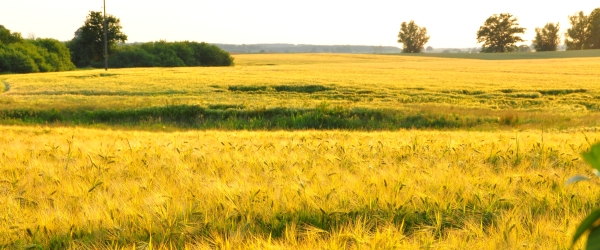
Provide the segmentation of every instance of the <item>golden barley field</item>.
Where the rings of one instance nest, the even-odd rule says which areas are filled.
[[[236,55],[234,68],[173,68],[94,70],[22,75],[0,75],[5,87],[0,99],[0,248],[11,249],[569,249],[576,225],[598,205],[598,180],[566,186],[565,181],[575,174],[594,175],[580,154],[600,139],[597,108],[600,101],[600,61],[596,58],[570,58],[523,60],[485,60],[377,55],[298,54]],[[394,122],[423,122],[410,114],[418,113],[432,126],[394,127]],[[277,126],[251,127],[256,121],[277,123]],[[180,120],[189,114],[202,116]],[[378,123],[390,123],[389,127],[377,127]],[[386,114],[396,112],[397,116],[387,119]],[[312,126],[311,118],[324,127]],[[133,120],[135,116],[145,117],[143,121]]]
[[[325,100],[333,104],[354,107],[411,109],[430,106],[495,110],[528,110],[564,113],[597,111],[600,97],[600,61],[596,58],[581,58],[522,60],[485,60],[415,57],[405,57],[390,55],[298,54],[267,54],[263,55],[236,55],[236,66],[217,68],[160,68],[93,70],[40,74],[16,75],[0,75],[0,80],[11,86],[0,101],[0,108],[11,108],[20,107],[38,109],[50,107],[67,108],[105,109],[164,105],[170,103],[209,105],[223,104],[240,105],[250,108],[277,107],[311,107]]]
[[[410,128],[415,119],[423,121],[415,127],[431,128],[494,129],[507,125],[521,129],[552,128],[562,130],[578,127],[598,127],[600,104],[600,62],[596,57],[517,60],[485,60],[384,55],[300,54],[236,55],[236,66],[220,68],[159,68],[92,70],[41,74],[15,75],[0,75],[0,80],[6,87],[0,99],[0,121],[5,124],[36,123],[42,125],[56,121],[78,125],[108,124],[112,126],[127,124],[137,128],[146,123],[181,123],[182,117],[167,117],[165,107],[180,108],[194,107],[203,108],[201,112],[186,113],[185,117],[196,118],[185,123],[186,127],[209,129],[283,129],[314,128],[372,130]],[[324,106],[329,111],[334,110],[331,116],[339,117],[338,121],[327,120],[311,126],[292,120],[291,115],[313,120],[320,116],[313,111],[322,111]],[[401,126],[368,124],[371,117],[381,123],[403,124]],[[351,122],[356,116],[360,122]],[[455,119],[453,125],[447,122]],[[416,114],[420,117],[407,117]],[[224,123],[229,118],[230,124]]]
[[[583,184],[564,186],[565,179],[577,173],[591,173],[579,156],[591,141],[600,139],[600,133],[557,133],[543,134],[539,131],[508,132],[418,131],[379,132],[301,131],[296,132],[200,131],[162,133],[152,132],[99,130],[79,128],[19,127],[2,127],[2,148],[0,228],[4,244],[32,244],[79,247],[110,248],[148,245],[151,237],[155,246],[172,247],[235,249],[247,248],[330,249],[366,248],[387,249],[428,247],[449,249],[484,248],[515,249],[566,249],[575,226],[589,210],[597,205],[598,185]]]

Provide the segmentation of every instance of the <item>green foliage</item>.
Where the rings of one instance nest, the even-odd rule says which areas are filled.
[[[585,48],[592,49],[600,49],[600,8],[597,8],[592,11],[588,17],[588,28],[587,47]]]
[[[155,63],[156,57],[146,51],[139,46],[119,46],[114,53],[114,54],[109,57],[109,63],[110,67],[118,68],[141,67],[148,67],[157,66]],[[96,62],[91,65],[97,67],[103,67],[103,62]]]
[[[62,71],[74,69],[74,65],[70,62],[70,56],[68,50],[65,45],[54,39],[38,39],[36,40],[23,40],[23,41],[6,45],[0,44],[0,72],[26,73],[39,72],[45,72]]]
[[[32,72],[40,72],[38,71],[45,72],[52,71],[52,66],[46,63],[44,55],[48,53],[45,49],[37,47],[33,44],[29,43],[15,43],[8,46],[26,55],[32,59],[35,63],[37,68]]]
[[[585,152],[582,154],[585,160],[595,169],[599,171],[600,171],[600,144],[597,144],[591,147],[589,152]]]
[[[404,21],[401,25],[401,29],[398,35],[398,43],[403,43],[403,48],[402,53],[419,53],[423,50],[424,46],[428,41],[430,37],[427,34],[427,29],[424,27],[419,27],[415,22],[411,20],[408,24]]]
[[[559,27],[559,23],[555,24],[551,23],[547,23],[543,28],[535,28],[536,36],[533,42],[536,51],[556,51],[558,46],[560,42]]]
[[[477,33],[477,39],[478,43],[483,43],[481,52],[491,52],[493,53],[498,52],[502,53],[507,52],[512,52],[518,49],[515,43],[525,41],[520,37],[515,34],[524,33],[526,29],[518,26],[517,18],[510,14],[506,13],[494,14],[486,20],[483,26],[481,26]]]
[[[544,95],[565,95],[575,93],[585,93],[589,91],[585,89],[549,89],[547,90],[539,90],[540,93]]]
[[[11,110],[0,110],[0,120],[18,120],[30,124],[43,124],[57,122],[78,125],[101,124],[113,125],[138,126],[142,124],[166,124],[177,127],[203,129],[223,129],[238,130],[242,129],[259,130],[304,129],[337,129],[360,130],[392,130],[413,128],[414,129],[431,129],[470,128],[482,125],[515,125],[519,122],[517,118],[509,123],[503,123],[494,117],[484,117],[449,115],[444,115],[422,112],[417,114],[386,109],[346,108],[338,106],[332,106],[324,102],[315,107],[304,109],[278,107],[267,109],[249,109],[242,105],[233,105],[221,104],[204,107],[196,105],[173,105],[141,108],[137,109],[83,110],[31,110],[27,109]]]
[[[102,61],[104,58],[104,18],[101,12],[90,11],[83,25],[75,33],[75,37],[67,43],[67,45],[71,51],[71,57],[74,64],[78,67],[85,67],[90,66],[91,62],[96,61]],[[119,19],[109,14],[106,18],[107,28],[108,52],[109,56],[116,47],[117,42],[124,42],[127,40],[127,36],[121,32],[122,27]]]
[[[228,89],[230,91],[250,92],[261,91],[266,91],[268,87],[264,86],[251,86],[253,85],[243,86],[238,85],[236,86],[229,86]]]
[[[39,38],[35,40],[27,40],[32,44],[38,47],[40,52],[44,57],[47,64],[51,65],[52,71],[65,71],[75,69],[75,65],[71,61],[71,56],[69,50],[64,43],[54,39],[45,39]]]
[[[596,8],[587,16],[581,11],[575,15],[569,17],[572,27],[568,29],[565,35],[565,42],[568,51],[569,50],[600,49],[600,8]]]
[[[600,209],[598,209],[589,214],[581,223],[578,227],[573,237],[573,244],[575,244],[585,233],[589,232],[586,247],[586,249],[600,249]],[[600,173],[600,143],[599,143],[592,146],[589,151],[582,154],[583,158],[594,168],[596,174]],[[567,181],[568,184],[584,180],[589,180],[589,178],[577,175],[571,178]]]
[[[229,53],[223,50],[216,46],[205,43],[184,42],[193,48],[195,55],[197,55],[197,59],[199,64],[198,66],[229,66],[233,65],[233,58],[229,54]]]
[[[585,48],[585,43],[587,39],[588,35],[588,17],[584,15],[583,11],[581,11],[574,16],[569,16],[570,23],[572,27],[568,29],[565,35],[565,45],[567,46],[567,50],[581,50]]]
[[[233,65],[233,59],[228,52],[222,50],[216,46],[205,43],[189,42],[190,41],[178,42],[173,42],[159,41],[140,44],[117,46],[112,54],[109,58],[109,63],[110,67],[117,68],[142,67],[171,67],[194,66],[229,66]],[[94,67],[103,67],[103,62],[97,61],[90,64]]]
[[[155,57],[154,66],[168,67],[181,66],[186,66],[182,59],[178,57],[176,51],[171,48],[170,44],[164,41],[157,42],[144,43],[140,47]]]
[[[332,88],[321,85],[300,85],[302,86],[294,85],[282,85],[278,86],[274,86],[274,89],[279,92],[291,92],[308,93],[312,93],[330,90],[332,90]]]
[[[11,46],[0,45],[0,72],[26,73],[39,72],[39,69],[34,60],[26,54],[25,54],[20,51],[15,49]]]
[[[16,32],[11,33],[11,31],[6,28],[2,25],[0,25],[0,44],[8,44],[15,43],[23,41],[23,39],[20,33]]]

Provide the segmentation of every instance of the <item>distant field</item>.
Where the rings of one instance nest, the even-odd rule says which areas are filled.
[[[386,124],[405,124],[398,128],[410,128],[411,121],[418,127],[443,128],[493,128],[518,125],[525,128],[550,127],[560,129],[598,126],[600,106],[600,62],[597,58],[576,58],[533,60],[477,60],[402,56],[319,54],[237,55],[235,67],[217,68],[171,68],[96,70],[41,74],[0,76],[11,89],[0,96],[0,115],[6,124],[59,122],[78,124],[106,123],[115,124],[165,123],[200,128],[246,129],[333,128],[364,129],[397,129],[391,125],[382,126],[368,125],[369,120],[381,121]],[[193,116],[191,120],[165,115],[181,108],[182,117]],[[291,116],[302,118],[304,123],[291,120]],[[311,125],[306,120],[317,120],[324,119]],[[98,114],[89,111],[103,111]]]
[[[567,51],[545,52],[536,52],[534,53],[530,52],[508,53],[478,53],[474,54],[468,53],[431,53],[409,54],[401,54],[401,56],[435,57],[444,58],[476,59],[487,60],[517,60],[540,59],[561,59],[577,58],[600,57],[600,50],[579,50],[575,51]]]
[[[578,173],[594,176],[579,155],[600,139],[600,59],[575,57],[547,59],[491,60],[386,55],[298,54],[236,55],[236,66],[221,68],[166,68],[80,71],[0,76],[0,249],[443,249],[567,249],[578,222],[597,206],[600,187],[596,182],[566,186],[564,180]]]

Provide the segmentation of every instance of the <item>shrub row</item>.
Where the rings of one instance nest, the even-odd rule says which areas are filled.
[[[171,67],[194,66],[229,66],[233,65],[233,59],[228,52],[224,51],[216,46],[205,43],[191,42],[187,41],[181,42],[171,42],[160,41],[138,44],[130,44],[117,46],[115,50],[109,57],[109,67],[114,68],[145,67]],[[91,67],[104,67],[104,62],[95,61],[91,63]]]
[[[74,69],[75,67],[71,61],[70,52],[64,44],[54,39],[38,39],[32,40],[23,40],[8,44],[0,43],[0,72],[25,73],[62,71]]]

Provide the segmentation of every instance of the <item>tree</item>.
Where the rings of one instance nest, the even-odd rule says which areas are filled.
[[[593,49],[600,49],[600,8],[597,8],[592,11],[588,17],[588,29],[587,27],[588,35],[586,41],[587,41],[586,48]]]
[[[411,20],[408,24],[404,21],[401,25],[401,29],[398,35],[398,43],[403,43],[403,48],[402,53],[420,53],[423,47],[428,41],[430,37],[427,35],[427,31],[425,27],[422,28],[415,24],[415,22]]]
[[[560,42],[559,27],[559,23],[555,24],[551,23],[547,23],[543,28],[535,28],[536,36],[533,42],[533,45],[536,51],[556,51],[558,46]]]
[[[16,32],[12,32],[6,28],[2,25],[0,25],[0,44],[9,44],[23,41],[23,39],[21,33]]]
[[[581,11],[572,16],[569,16],[569,20],[572,27],[568,29],[565,35],[565,43],[567,47],[567,50],[580,50],[584,49],[585,42],[587,38],[588,21],[588,17],[584,15],[583,11]]]
[[[483,26],[481,26],[477,33],[477,39],[478,43],[483,43],[481,52],[500,52],[500,53],[516,51],[518,48],[515,43],[525,41],[520,37],[515,34],[524,33],[526,29],[518,26],[517,18],[507,13],[503,13],[501,14],[494,14],[486,20]]]
[[[428,46],[426,49],[427,52],[432,52],[433,51],[433,47],[432,46]]]
[[[71,51],[71,57],[74,64],[78,67],[88,67],[92,61],[100,61],[104,59],[104,20],[101,12],[90,11],[83,25],[75,33],[75,37],[67,45]],[[106,20],[107,24],[107,30],[108,52],[109,56],[114,49],[115,49],[117,42],[124,42],[127,40],[127,36],[121,32],[122,27],[119,19],[112,15],[108,15]]]

